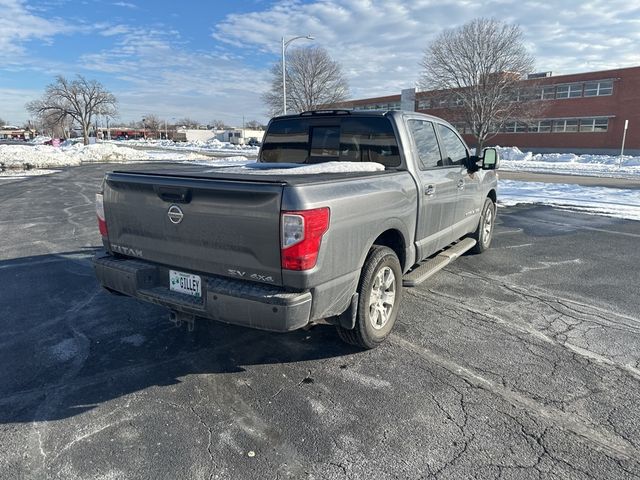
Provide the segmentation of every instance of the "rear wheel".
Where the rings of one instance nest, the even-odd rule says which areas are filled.
[[[358,290],[358,308],[356,316],[355,328],[350,330],[337,326],[338,334],[342,340],[348,343],[369,349],[377,346],[383,342],[389,334],[395,323],[398,313],[402,292],[402,273],[399,260],[394,251],[387,247],[381,246],[374,246],[370,251],[362,270]]]
[[[491,243],[495,224],[496,212],[496,208],[494,203],[491,198],[486,198],[483,207],[478,227],[476,231],[471,236],[475,239],[477,243],[471,250],[474,253],[481,253],[488,249]]]

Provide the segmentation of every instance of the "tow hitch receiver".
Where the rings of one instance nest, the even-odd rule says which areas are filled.
[[[189,314],[175,310],[171,310],[169,316],[169,320],[174,323],[176,327],[180,328],[183,322],[187,324],[187,328],[188,332],[193,332],[195,329],[195,315]]]

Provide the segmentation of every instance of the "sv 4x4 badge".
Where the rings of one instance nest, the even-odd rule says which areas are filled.
[[[247,274],[247,272],[241,271],[234,269],[228,269],[227,271],[229,275],[260,281],[272,283],[274,282],[273,277],[259,274]]]

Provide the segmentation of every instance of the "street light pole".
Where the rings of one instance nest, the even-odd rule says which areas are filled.
[[[282,43],[282,72],[283,94],[283,112],[286,116],[287,112],[287,108],[286,85],[286,74],[285,57],[286,49],[290,43],[298,39],[303,39],[314,40],[314,38],[311,34],[306,36],[297,36],[292,38],[285,42],[285,38],[284,35],[281,39]]]

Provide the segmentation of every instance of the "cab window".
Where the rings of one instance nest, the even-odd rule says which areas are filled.
[[[438,124],[440,138],[447,156],[445,159],[446,165],[460,165],[464,164],[468,157],[468,153],[464,144],[455,132],[450,128],[444,125]]]
[[[415,144],[418,157],[420,170],[424,170],[437,167],[443,166],[443,162],[435,131],[433,123],[428,121],[410,119],[407,123]]]

